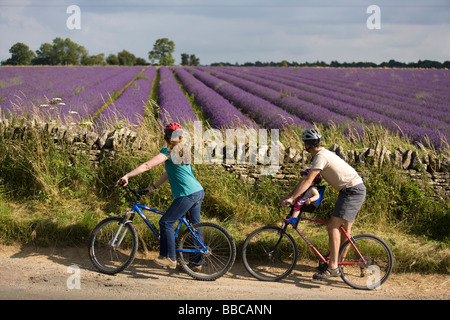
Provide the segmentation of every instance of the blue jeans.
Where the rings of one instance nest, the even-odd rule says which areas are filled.
[[[174,236],[174,225],[178,219],[185,215],[190,208],[190,219],[193,224],[200,222],[200,215],[201,203],[204,197],[204,190],[201,190],[192,194],[175,199],[171,205],[159,221],[160,231],[160,255],[164,257],[168,257],[176,261],[175,241]],[[192,209],[191,208],[197,201],[201,202]]]

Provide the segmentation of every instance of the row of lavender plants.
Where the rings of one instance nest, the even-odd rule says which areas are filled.
[[[64,118],[68,113],[70,114],[69,119],[72,118],[75,123],[84,119],[93,117],[114,94],[119,92],[137,76],[142,71],[142,67],[123,67],[120,74],[102,81],[96,85],[90,86],[83,91],[75,95],[63,100],[66,104],[65,108],[61,108],[60,113]]]
[[[175,121],[175,122],[184,123],[188,121],[196,121],[197,119],[188,100],[176,80],[174,75],[170,69],[166,67],[159,67],[159,74],[158,98],[159,102],[159,119],[164,123]]]
[[[172,70],[174,71],[186,90],[190,95],[194,95],[196,101],[200,106],[204,114],[209,118],[212,127],[219,128],[230,128],[243,126],[248,127],[260,128],[257,124],[242,113],[226,99],[215,91],[204,84],[183,68],[173,68]]]
[[[16,114],[30,113],[44,117],[80,120],[81,118],[93,116],[105,102],[114,92],[118,92],[138,74],[143,69],[139,67],[18,67],[0,67],[0,108],[3,114],[11,113]]]
[[[323,69],[303,69],[299,70],[280,68],[273,68],[270,74],[287,80],[291,80],[314,89],[315,87],[334,90],[346,95],[357,97],[386,105],[405,111],[415,112],[430,117],[446,121],[450,121],[449,116],[449,106],[440,102],[425,100],[436,95],[433,91],[426,87],[417,85],[408,92],[406,88],[397,85],[390,80],[391,76],[387,73],[381,73],[388,78],[383,82],[367,77],[361,77],[357,75],[379,74],[378,70],[369,70],[353,69],[345,73],[336,73],[335,69],[327,70],[328,73],[314,71]],[[450,78],[446,78],[443,73],[438,77],[439,81],[434,81],[434,86],[439,87],[446,87],[450,91]],[[265,71],[253,68],[248,70],[253,73],[258,74]],[[450,97],[448,95],[444,98],[440,97],[441,101],[448,101]],[[434,70],[426,70],[431,74]],[[416,71],[425,71],[423,70],[411,70],[411,72]],[[397,72],[400,70],[391,70],[391,72]],[[308,87],[301,87],[308,91]],[[430,108],[434,111],[430,113]]]
[[[320,123],[326,126],[331,123],[342,124],[360,130],[360,121],[380,124],[395,132],[404,133],[416,141],[427,142],[427,138],[438,149],[442,142],[450,138],[449,113],[449,73],[444,70],[434,73],[429,70],[408,70],[330,69],[304,68],[299,69],[283,68],[237,68],[199,67],[193,68],[159,67],[158,93],[160,109],[159,118],[162,122],[174,121],[183,122],[197,120],[190,104],[175,77],[174,72],[187,93],[193,96],[213,127],[225,128],[243,125],[252,127],[279,128],[289,125],[308,127],[315,123]],[[20,113],[36,105],[39,112],[75,121],[95,116],[114,92],[119,92],[142,71],[142,67],[1,67],[0,72],[0,111]],[[150,95],[156,74],[156,67],[148,67],[118,99],[101,112],[96,120],[97,124],[126,119],[128,123],[139,126],[144,116],[145,105]],[[47,104],[57,97],[57,103]]]
[[[320,123],[327,126],[332,122],[335,124],[347,124],[352,122],[350,118],[345,116],[342,116],[318,105],[315,105],[309,102],[300,100],[292,96],[285,96],[278,90],[272,89],[242,78],[242,77],[223,72],[221,68],[207,67],[202,67],[201,70],[205,71],[240,88],[274,104],[286,111],[309,123]]]
[[[283,73],[288,73],[297,75],[306,79],[316,79],[320,81],[330,81],[336,84],[341,83],[357,84],[359,89],[364,88],[370,88],[396,96],[401,99],[411,99],[411,101],[427,103],[432,108],[434,103],[446,105],[449,98],[450,75],[447,70],[396,69],[336,69],[304,68],[297,70],[284,68]]]
[[[142,121],[145,116],[145,109],[149,99],[156,74],[156,67],[147,67],[136,79],[122,94],[119,98],[118,98],[102,112],[98,116],[95,120],[96,125],[102,128],[112,123],[121,122],[125,122],[124,124],[137,127],[141,125]]]
[[[433,117],[429,116],[429,111],[422,110],[422,107],[418,106],[416,112],[413,112],[413,105],[408,110],[373,101],[372,99],[365,99],[358,96],[344,94],[337,86],[326,86],[319,84],[314,86],[301,82],[285,79],[269,71],[260,71],[254,75],[260,78],[261,83],[270,85],[274,81],[280,84],[280,87],[296,95],[302,99],[320,104],[322,97],[326,97],[342,102],[351,104],[358,107],[376,112],[391,118],[401,120],[416,125],[423,126],[445,132],[450,133],[450,126],[445,122]]]
[[[329,97],[311,93],[285,85],[276,80],[272,80],[264,79],[259,76],[254,76],[242,71],[242,69],[224,68],[207,68],[206,70],[216,75],[220,78],[231,81],[235,81],[235,83],[246,81],[246,90],[252,89],[252,84],[260,86],[258,95],[264,95],[264,89],[278,92],[279,98],[279,106],[285,100],[292,98],[303,103],[307,102],[311,104],[308,109],[305,105],[304,113],[316,113],[318,105],[322,108],[333,112],[338,115],[354,120],[365,121],[371,123],[380,124],[393,131],[402,133],[407,135],[415,141],[419,141],[426,144],[429,140],[437,149],[441,146],[443,139],[448,141],[448,133],[430,128],[423,127],[422,125],[416,125],[403,120],[395,119],[372,110],[361,107],[344,101]],[[329,113],[324,116],[330,120],[336,120]],[[294,96],[283,97],[283,93]],[[324,121],[313,120],[307,120],[322,123]]]
[[[281,129],[286,126],[291,125],[299,125],[303,127],[309,127],[312,125],[304,121],[298,117],[289,113],[272,103],[237,87],[218,78],[204,72],[196,68],[188,68],[187,70],[193,73],[195,77],[227,99],[242,110],[258,123],[265,128],[272,129]]]
[[[375,102],[377,106],[389,111],[393,118],[400,117],[411,118],[407,121],[418,125],[449,132],[450,116],[450,73],[446,70],[403,70],[393,69],[389,70],[381,69],[353,69],[345,72],[340,69],[331,69],[324,73],[322,69],[307,69],[297,70],[292,69],[288,70],[278,70],[277,75],[286,79],[294,80],[303,85],[304,90],[314,90],[315,87],[322,88],[345,95],[359,98],[363,100]],[[358,100],[346,100],[351,103]]]
[[[21,113],[27,111],[33,106],[47,106],[50,97],[59,97],[66,92],[68,88],[67,83],[77,83],[82,77],[81,69],[70,67],[66,68],[54,67],[0,67],[0,106],[4,112],[8,112]],[[90,80],[95,73],[89,73],[94,69],[89,69],[85,71]],[[67,89],[61,93],[61,89]],[[70,92],[70,94],[75,94],[75,92]]]

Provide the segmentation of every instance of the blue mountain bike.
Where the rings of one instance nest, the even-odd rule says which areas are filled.
[[[203,222],[192,224],[189,219],[189,210],[180,220],[175,230],[175,238],[177,257],[179,264],[184,271],[195,279],[200,280],[216,280],[230,270],[234,263],[236,256],[236,248],[234,240],[227,230],[217,224],[209,222]],[[134,260],[138,247],[138,235],[132,223],[136,213],[140,216],[159,241],[160,235],[158,229],[148,220],[143,211],[147,211],[163,215],[163,212],[139,203],[142,195],[146,194],[147,190],[133,190],[127,184],[126,189],[131,194],[135,196],[136,200],[131,210],[126,212],[123,216],[111,217],[102,220],[93,230],[89,240],[89,255],[93,264],[100,272],[112,275],[125,270]]]

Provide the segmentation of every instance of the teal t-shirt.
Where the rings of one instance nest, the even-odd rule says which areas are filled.
[[[165,155],[169,158],[165,163],[165,167],[168,177],[174,199],[178,198],[182,196],[186,196],[204,189],[195,177],[193,173],[192,165],[188,164],[174,164],[171,159],[169,152],[168,147],[163,147],[159,152]]]

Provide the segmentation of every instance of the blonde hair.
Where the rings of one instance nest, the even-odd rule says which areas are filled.
[[[179,143],[181,143],[183,137],[181,136],[177,139],[179,140],[172,140],[170,136],[165,135],[164,138],[165,142],[166,141],[169,153],[170,155],[172,151]],[[183,157],[183,148],[181,148],[179,152],[179,156],[182,157]]]

